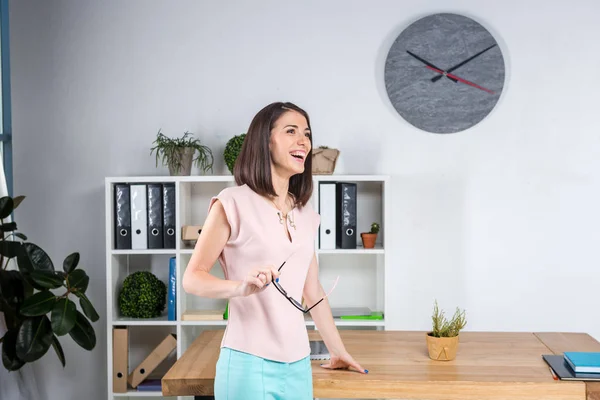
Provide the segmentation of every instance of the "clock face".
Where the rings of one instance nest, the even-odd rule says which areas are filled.
[[[384,76],[387,93],[393,106],[404,119],[417,128],[434,133],[455,133],[470,128],[484,119],[496,105],[503,89],[505,78],[505,65],[501,50],[493,36],[483,26],[471,19],[462,15],[444,13],[427,16],[411,24],[397,37],[390,50],[386,59]]]

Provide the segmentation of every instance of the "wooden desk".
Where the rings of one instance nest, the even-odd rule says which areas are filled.
[[[364,374],[342,370],[326,370],[319,367],[320,361],[313,361],[313,374],[314,396],[318,398],[340,398],[434,400],[537,399],[542,400],[600,400],[600,383],[554,380],[547,365],[542,359],[541,354],[560,354],[565,351],[600,351],[600,344],[589,335],[581,333],[529,333],[463,332],[456,359],[448,362],[434,361],[428,358],[424,332],[390,331],[365,331],[339,330],[348,352],[370,373]],[[213,395],[215,368],[223,331],[204,331],[162,379],[162,388],[164,396],[189,395]],[[308,331],[311,340],[320,339],[319,331]]]

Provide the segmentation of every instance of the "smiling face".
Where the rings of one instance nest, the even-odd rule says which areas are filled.
[[[271,154],[271,169],[281,176],[290,177],[294,175],[304,173],[305,161],[311,149],[311,133],[306,118],[301,114],[295,111],[287,111],[280,117],[274,125],[271,131],[269,146]]]

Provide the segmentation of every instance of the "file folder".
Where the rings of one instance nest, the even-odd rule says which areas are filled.
[[[357,184],[350,182],[337,182],[336,193],[336,244],[338,248],[345,249],[355,249],[357,246],[357,235],[356,231],[357,227]]]
[[[147,195],[148,223],[147,227],[148,241],[148,249],[158,249],[163,248],[163,209],[162,194],[163,192],[161,184],[152,183],[147,185]]]
[[[166,336],[166,337],[132,372],[128,377],[128,382],[134,389],[143,381],[159,366],[161,362],[165,360],[176,347],[177,342],[175,334],[171,333]]]
[[[113,393],[123,393],[127,392],[128,360],[128,327],[117,327],[116,325],[113,329]]]
[[[148,249],[147,224],[147,201],[146,184],[130,184],[131,200],[131,217],[132,239],[132,249]]]
[[[131,233],[131,221],[130,198],[130,188],[128,184],[118,183],[114,185],[114,233],[115,249],[131,249],[132,244]]]
[[[319,212],[321,219],[319,230],[319,249],[336,249],[336,186],[335,182],[324,182],[320,183],[319,192]]]
[[[173,249],[176,247],[175,232],[175,183],[165,183],[163,186],[163,233],[164,248]]]

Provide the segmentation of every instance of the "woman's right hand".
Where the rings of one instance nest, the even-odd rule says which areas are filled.
[[[272,266],[267,266],[251,270],[241,283],[237,287],[234,294],[237,296],[245,297],[262,291],[274,280],[279,278],[280,272]]]

